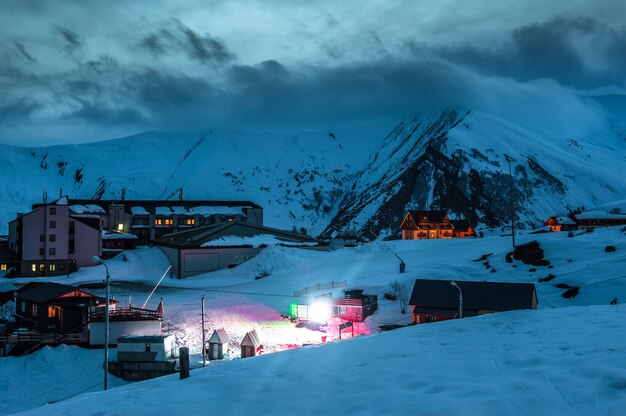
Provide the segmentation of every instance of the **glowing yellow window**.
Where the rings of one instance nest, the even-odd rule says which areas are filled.
[[[45,263],[44,265],[43,263],[39,265],[39,271],[42,272],[45,270]]]
[[[155,221],[155,225],[162,225],[163,222],[162,221],[164,220],[160,219],[156,219]]]
[[[171,219],[165,219],[165,225],[171,225],[173,224],[173,220]]]
[[[53,318],[57,316],[57,314],[60,310],[60,308],[56,306],[48,306],[48,318]]]
[[[0,266],[0,270],[2,271],[6,271],[7,269],[7,265],[5,264],[1,264]]]
[[[49,267],[49,269],[51,272],[56,271],[56,265],[54,264],[50,264]]]
[[[122,224],[118,224],[118,231],[122,231],[124,229],[124,225]]]
[[[194,225],[195,223],[195,219],[187,219],[186,222],[187,225]]]
[[[36,264],[32,264],[31,268],[32,272],[36,272],[37,271],[37,267]]]

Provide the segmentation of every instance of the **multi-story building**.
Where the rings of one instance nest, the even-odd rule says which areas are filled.
[[[17,267],[17,274],[23,276],[47,276],[67,274],[75,270],[79,267],[93,264],[91,257],[102,254],[102,243],[99,218],[95,217],[73,215],[67,203],[67,198],[62,198],[52,203],[40,204],[28,213],[18,214],[17,218],[9,223],[9,231],[8,246]]]
[[[229,221],[236,221],[263,226],[263,208],[249,201],[181,201],[159,200],[86,200],[63,197],[51,203],[34,204],[29,213],[18,213],[17,218],[9,223],[8,247],[17,270],[15,274],[22,276],[42,276],[67,274],[82,266],[93,265],[92,256],[115,253],[123,249],[145,244],[164,235],[197,227],[211,225]]]
[[[170,233],[186,230],[195,227],[212,225],[230,221],[238,221],[260,226],[263,226],[263,208],[251,201],[227,201],[187,200],[183,201],[169,200],[97,200],[68,199],[68,207],[71,215],[81,217],[98,218],[103,229],[133,234],[138,238],[137,245],[145,245],[150,241]],[[39,207],[36,203],[33,208]]]

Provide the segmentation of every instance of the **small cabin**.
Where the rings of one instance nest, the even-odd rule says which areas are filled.
[[[571,231],[577,229],[577,225],[575,221],[571,218],[566,216],[553,216],[548,219],[545,223],[549,228],[550,233],[551,232]]]
[[[171,360],[175,358],[175,339],[173,335],[130,335],[117,338],[117,360],[128,362],[161,362]]]
[[[209,360],[216,360],[224,358],[224,353],[228,352],[229,346],[229,338],[226,332],[223,328],[219,328],[214,331],[209,340],[208,355]]]
[[[262,350],[262,345],[257,333],[255,329],[247,333],[241,343],[241,358],[254,357],[252,356],[260,355]]]
[[[57,283],[39,282],[34,282],[26,285],[17,291],[16,298],[16,314],[18,325],[36,330],[40,332],[63,334],[70,333],[86,333],[90,308],[95,308],[104,311],[105,299],[90,294],[76,287]]]

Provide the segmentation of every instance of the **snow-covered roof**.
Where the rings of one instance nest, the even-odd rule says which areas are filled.
[[[119,232],[117,231],[106,230],[102,230],[102,239],[104,240],[121,239],[137,239],[137,236],[133,234]]]
[[[172,210],[168,207],[161,206],[157,207],[156,206],[155,211],[156,215],[170,215],[172,214]]]
[[[105,210],[101,207],[97,205],[93,204],[87,204],[85,205],[72,205],[68,208],[74,213],[79,214],[87,214],[85,213],[94,214],[106,214]]]
[[[54,203],[57,205],[68,205],[68,200],[66,196],[60,198]]]
[[[177,215],[188,215],[189,213],[185,207],[181,206],[174,206],[170,209]]]
[[[318,242],[307,242],[283,240],[271,234],[261,234],[247,237],[243,237],[232,235],[225,236],[212,240],[206,242],[201,245],[201,247],[231,246],[250,246],[254,247],[278,245],[291,246],[316,246]]]
[[[251,208],[239,206],[240,207],[216,206],[199,206],[197,207],[193,207],[189,209],[189,215],[199,215],[203,216],[220,215],[243,215],[243,208]]]
[[[563,216],[558,216],[560,217],[555,217],[555,219],[559,224],[566,225],[576,225],[575,221],[570,218],[571,217]]]
[[[596,210],[594,211],[588,211],[577,214],[575,214],[576,219],[620,219],[626,219],[626,214],[614,214],[605,212],[605,211]]]
[[[138,206],[134,206],[130,208],[132,214],[136,216],[145,216],[149,215],[149,213],[144,207]]]
[[[229,343],[229,337],[226,332],[223,328],[219,328],[215,330],[214,331],[209,340],[210,343],[223,343],[221,344]]]

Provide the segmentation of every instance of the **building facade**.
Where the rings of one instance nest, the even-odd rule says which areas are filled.
[[[74,215],[67,204],[67,198],[62,198],[52,203],[39,205],[29,212],[24,214],[18,214],[17,218],[9,223],[9,231],[8,246],[16,266],[16,274],[23,276],[51,276],[67,274],[74,271],[79,267],[93,265],[92,257],[102,255],[102,240],[100,234],[100,224],[98,218],[91,216],[84,216]]]
[[[425,239],[460,238],[476,237],[476,233],[467,220],[450,220],[445,210],[410,210],[406,215],[400,227],[402,231],[402,240]]]
[[[551,232],[569,231],[576,230],[590,230],[595,228],[626,225],[626,214],[608,212],[596,210],[597,211],[585,211],[577,213],[573,213],[566,216],[554,216],[549,218],[545,223]]]
[[[17,218],[9,223],[9,235],[7,240],[8,256],[2,256],[0,268],[5,269],[13,268],[12,274],[26,277],[65,275],[80,267],[93,265],[92,256],[111,257],[126,249],[141,245],[167,234],[220,223],[237,222],[263,226],[263,208],[249,201],[182,201],[148,200],[117,201],[107,200],[92,201],[63,197],[54,202],[34,205],[29,213],[18,213]]]

